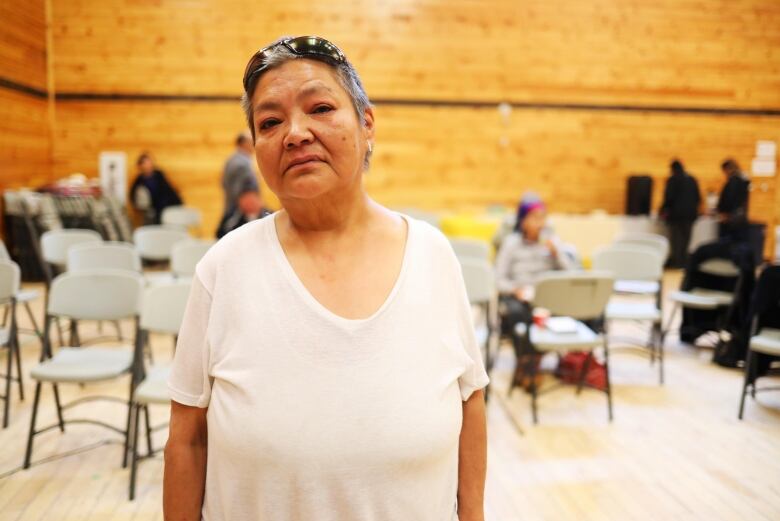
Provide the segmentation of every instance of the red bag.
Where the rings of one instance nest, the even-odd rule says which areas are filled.
[[[555,375],[566,383],[577,384],[586,361],[589,357],[589,353],[576,351],[567,353],[561,359]],[[585,384],[600,390],[606,390],[606,367],[592,356],[588,364],[588,370],[584,380]]]

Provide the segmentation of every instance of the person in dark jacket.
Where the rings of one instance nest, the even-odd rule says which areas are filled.
[[[695,178],[685,171],[684,167],[680,161],[675,159],[670,163],[670,175],[667,180],[664,195],[664,200],[660,210],[661,217],[668,225],[670,237],[670,257],[667,262],[667,267],[676,268],[682,268],[686,266],[691,235],[693,225],[698,216],[701,199],[698,183]]]
[[[748,201],[748,193],[750,182],[735,160],[730,158],[723,161],[721,168],[728,179],[720,195],[716,209],[718,214],[719,224],[719,237],[739,241],[745,240],[747,225]]]
[[[167,207],[181,205],[182,200],[175,188],[169,183],[163,172],[156,167],[149,153],[144,152],[137,158],[137,165],[139,172],[131,188],[131,201],[136,210],[144,214],[144,224],[160,224],[163,210]]]

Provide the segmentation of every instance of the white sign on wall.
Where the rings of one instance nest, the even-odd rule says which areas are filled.
[[[125,204],[126,200],[127,184],[127,155],[123,152],[115,152],[105,151],[100,153],[99,158],[99,167],[101,186],[104,195],[115,197],[121,204]]]

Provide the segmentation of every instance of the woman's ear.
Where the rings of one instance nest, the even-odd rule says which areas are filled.
[[[375,131],[373,110],[370,106],[365,109],[364,114],[364,127],[366,134],[366,138],[369,142],[373,142]]]

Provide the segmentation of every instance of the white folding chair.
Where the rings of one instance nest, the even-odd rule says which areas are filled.
[[[171,254],[174,244],[180,241],[189,239],[187,232],[177,228],[158,225],[150,225],[137,228],[134,232],[134,243],[137,250],[143,260],[158,261],[170,261]]]
[[[661,324],[662,318],[660,289],[663,273],[663,258],[657,250],[630,243],[618,243],[597,249],[593,256],[592,267],[596,270],[609,272],[618,280],[626,280],[655,283],[659,289],[653,301],[630,299],[624,295],[609,301],[605,314],[607,321],[625,321],[650,323],[651,327],[648,341],[644,345],[649,351],[651,362],[655,362],[656,356],[659,361],[659,381],[663,385],[664,373],[663,338]]]
[[[682,290],[671,292],[668,297],[673,303],[673,307],[662,333],[664,338],[670,329],[678,312],[685,308],[705,310],[722,310],[732,307],[735,299],[735,292],[715,290],[694,287],[687,291]],[[731,260],[719,258],[713,258],[700,263],[697,269],[701,272],[716,277],[735,280],[734,287],[738,288],[741,274],[739,269]],[[727,310],[724,315],[728,314]]]
[[[100,243],[90,243],[75,245],[69,249],[67,257],[67,272],[95,269],[114,269],[125,270],[140,273],[142,268],[140,256],[132,244],[120,242],[104,242]]]
[[[213,245],[213,241],[197,240],[192,240],[182,241],[175,244],[172,250],[171,257],[171,270],[174,276],[178,278],[185,278],[194,276],[195,272],[195,267],[200,260]]]
[[[550,272],[541,276],[535,285],[533,308],[546,308],[553,316],[573,318],[573,329],[565,332],[556,332],[547,327],[540,327],[534,324],[528,329],[524,324],[518,324],[518,333],[527,335],[531,346],[538,352],[544,353],[551,352],[561,354],[571,351],[580,351],[587,352],[588,356],[579,377],[577,391],[588,385],[585,380],[595,348],[603,348],[606,379],[605,391],[607,399],[609,421],[612,421],[612,399],[609,375],[609,354],[607,338],[603,330],[595,331],[581,321],[586,320],[603,321],[606,306],[613,291],[614,279],[610,273],[593,271],[588,273]],[[533,357],[529,357],[528,375],[530,373],[533,423],[538,423],[537,398],[542,393],[537,388],[536,381],[537,365]],[[544,391],[545,393],[558,387],[557,385]]]
[[[66,423],[84,423],[102,426],[119,433],[124,436],[124,446],[122,466],[126,467],[129,448],[131,412],[131,398],[140,373],[141,348],[138,324],[143,284],[140,274],[116,270],[91,270],[63,274],[54,279],[51,286],[44,328],[44,340],[41,362],[29,372],[36,384],[30,427],[25,454],[23,468],[30,468],[34,438],[39,434],[58,427],[63,433]],[[117,397],[86,396],[67,404],[61,404],[58,385],[73,383],[88,384],[118,379],[130,374],[130,386],[126,401],[127,409],[127,421],[124,429],[93,418],[73,419],[64,419],[64,411],[81,403],[101,399],[116,401]],[[131,318],[135,320],[135,340],[133,346],[61,347],[54,351],[51,340],[51,328],[54,317],[66,316],[72,320],[103,320],[110,321]],[[52,383],[58,422],[37,430],[36,423],[43,383]]]
[[[76,245],[87,243],[101,243],[102,239],[99,233],[93,230],[83,229],[58,229],[44,232],[40,239],[41,247],[41,251],[45,264],[52,266],[60,270],[65,268],[69,249]]]
[[[20,270],[17,264],[9,260],[0,260],[0,305],[7,305],[10,310],[10,324],[0,327],[0,347],[5,347],[8,351],[6,361],[6,370],[3,376],[5,382],[4,393],[1,397],[4,402],[2,426],[4,430],[8,425],[10,417],[10,407],[12,388],[12,381],[18,381],[20,399],[24,399],[21,362],[16,315],[16,296],[19,292],[20,278]],[[13,375],[14,368],[18,374]]]
[[[483,260],[489,262],[490,260],[490,246],[485,242],[477,239],[461,238],[451,238],[450,242],[456,255],[460,260],[469,259]]]
[[[179,227],[186,231],[192,228],[196,228],[200,226],[202,222],[202,216],[200,210],[192,207],[184,206],[171,206],[164,209],[161,216],[161,221],[162,225]]]
[[[493,365],[493,345],[495,338],[495,334],[498,330],[497,303],[498,294],[496,288],[494,271],[492,267],[486,260],[470,259],[461,259],[460,263],[467,293],[471,305],[479,308],[480,315],[475,327],[475,333],[479,344],[482,350],[486,371],[489,373]],[[489,390],[485,389],[485,395],[487,399]]]
[[[15,297],[16,302],[23,305],[33,327],[32,331],[41,341],[43,336],[34,313],[29,303],[36,300],[40,297],[40,292],[36,290],[32,289],[25,290],[20,288]],[[11,261],[12,259],[6,247],[4,242],[0,239],[0,260],[4,260]],[[6,324],[10,308],[6,307],[2,324]]]
[[[145,289],[140,318],[141,335],[148,336],[151,332],[177,336],[182,322],[191,285],[184,281],[166,285],[153,286]],[[166,365],[153,366],[142,374],[143,379],[136,389],[133,398],[133,410],[131,426],[131,466],[129,499],[134,500],[138,460],[140,459],[138,452],[138,438],[140,423],[140,415],[142,408],[145,414],[147,453],[143,458],[150,457],[156,452],[152,446],[151,434],[154,429],[150,424],[148,405],[153,404],[168,405],[170,401],[167,385],[167,380],[170,373],[170,367]]]
[[[625,233],[618,236],[614,242],[618,244],[631,244],[648,247],[656,250],[660,255],[662,260],[662,264],[665,263],[669,255],[670,245],[668,238],[659,234],[635,232],[631,233]]]

